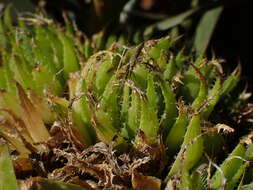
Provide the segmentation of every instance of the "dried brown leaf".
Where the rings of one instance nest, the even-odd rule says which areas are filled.
[[[33,141],[25,125],[24,121],[15,114],[12,110],[6,109],[2,109],[1,111],[5,112],[9,115],[5,115],[5,127],[9,128],[8,129],[12,128],[13,130],[19,132],[21,136],[25,138],[25,140],[29,142],[30,143],[34,142]]]
[[[69,183],[76,184],[86,188],[88,190],[95,190],[93,189],[100,190],[101,188],[98,184],[90,180],[82,180],[78,177],[75,177],[66,182]]]
[[[22,177],[22,178],[27,175],[31,174],[33,170],[33,167],[32,162],[30,158],[26,158],[18,157],[15,160],[14,158],[13,164],[15,169],[15,173],[17,177]]]
[[[53,118],[53,115],[51,111],[50,110],[49,104],[47,104],[47,102],[45,98],[40,97],[31,89],[29,89],[29,97],[31,100],[35,108],[36,109],[43,120],[45,122],[51,122]]]
[[[161,188],[161,180],[155,177],[149,176],[144,176],[144,175],[140,173],[135,170],[132,175],[132,185],[134,189],[139,190],[160,190]]]
[[[35,143],[46,142],[49,138],[50,137],[49,133],[46,128],[41,117],[36,109],[32,103],[27,96],[21,85],[19,83],[15,83],[17,88],[20,101],[22,113],[22,118],[26,126],[28,131],[30,134],[32,138]]]
[[[64,189],[81,190],[87,190],[87,189],[82,187],[78,185],[72,184],[63,183],[54,181],[39,177],[35,177],[20,181],[19,180],[19,184],[20,190],[46,190],[51,189],[49,190],[55,189],[59,189],[63,190]]]

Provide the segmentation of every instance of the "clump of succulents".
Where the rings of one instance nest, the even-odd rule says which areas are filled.
[[[232,133],[234,129],[224,124],[210,122],[209,118],[218,102],[229,94],[239,81],[240,67],[225,78],[221,66],[217,60],[208,60],[201,56],[194,59],[175,49],[175,41],[167,37],[157,40],[146,41],[135,47],[128,47],[119,43],[108,42],[108,49],[100,51],[96,50],[99,38],[93,41],[79,39],[70,24],[64,30],[48,19],[40,17],[19,20],[16,26],[12,25],[7,9],[0,21],[0,165],[0,187],[7,189],[18,189],[17,178],[21,189],[107,189],[229,189],[246,189],[251,187],[252,177],[250,166],[252,158],[252,133],[242,138],[229,156],[223,162],[214,160],[222,151],[223,133]],[[14,167],[16,176],[12,172]],[[7,144],[11,153],[10,157]]]

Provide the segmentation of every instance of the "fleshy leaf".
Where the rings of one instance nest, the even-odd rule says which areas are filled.
[[[7,145],[0,144],[0,190],[19,190],[16,178],[13,167],[11,159],[9,155],[9,153]]]

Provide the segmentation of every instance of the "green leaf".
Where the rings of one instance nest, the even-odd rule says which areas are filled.
[[[171,44],[171,42],[169,38],[168,37],[166,38],[160,39],[155,46],[150,49],[148,53],[148,55],[152,58],[156,60],[161,56],[161,51],[164,50],[168,50]]]
[[[30,12],[31,13],[35,11],[35,4],[34,2],[33,4],[31,0],[21,0],[23,1],[17,0],[10,0],[12,1],[6,0],[1,0],[1,4],[2,2],[5,3],[11,3],[11,8],[12,10],[10,11],[14,11],[18,13]]]
[[[53,95],[57,95],[61,93],[63,91],[63,87],[61,85],[59,80],[57,80],[57,76],[50,72],[48,72],[48,67],[42,64],[38,64],[35,69],[33,69],[32,73],[31,73],[33,77],[34,83],[35,84],[32,89],[34,89],[38,95],[43,95],[44,90],[50,91]]]
[[[236,68],[225,80],[222,85],[221,93],[221,97],[225,97],[224,96],[229,94],[236,86],[238,83],[240,79],[241,69],[241,65],[239,64]]]
[[[42,64],[47,66],[49,72],[53,73],[57,72],[56,69],[56,67],[53,60],[53,50],[51,44],[51,42],[48,37],[48,33],[46,29],[44,27],[36,25],[35,28],[35,42],[36,48],[33,48],[35,58],[37,62],[42,63]]]
[[[10,67],[12,70],[14,74],[14,79],[20,83],[24,89],[31,88],[35,87],[34,86],[34,82],[31,74],[25,66],[25,64],[21,57],[17,56],[12,56],[9,63]]]
[[[58,36],[59,31],[57,29],[54,25],[50,25],[49,27],[48,25],[47,32],[48,38],[50,41],[53,49],[53,53],[57,60],[58,61],[55,61],[56,66],[57,70],[58,71],[62,69],[63,65],[63,47],[61,41]]]
[[[192,109],[196,110],[199,109],[206,99],[207,97],[207,90],[206,83],[203,81],[201,81],[199,92],[197,98],[193,101],[192,106],[191,104]]]
[[[152,144],[152,143],[156,142],[158,137],[157,136],[158,134],[159,124],[158,120],[157,115],[154,108],[148,100],[142,99],[141,100],[141,110],[140,127],[138,127],[142,130],[147,138],[147,141]]]
[[[0,48],[1,52],[4,46],[5,47],[7,43],[6,35],[3,33],[5,32],[3,24],[2,19],[0,19]]]
[[[185,72],[183,80],[183,84],[185,84],[180,87],[180,92],[187,101],[192,101],[196,99],[199,93],[200,86],[200,82],[199,77],[196,72],[196,67],[195,70],[193,67],[189,67],[187,71]],[[203,59],[203,56],[199,56],[195,61],[194,64],[197,68],[199,68]]]
[[[243,167],[243,160],[242,160],[244,157],[246,149],[242,143],[239,143],[229,156],[222,164],[220,167],[223,173],[225,178],[226,178],[227,182],[231,182],[231,181],[235,176],[240,168]],[[221,173],[217,170],[216,172],[211,179],[211,189],[217,189],[221,187],[222,186],[222,182],[224,179]],[[241,157],[242,159],[239,158]]]
[[[12,20],[10,11],[11,7],[10,3],[5,9],[4,12],[3,17],[3,21],[6,28],[11,29],[12,29]]]
[[[73,121],[80,134],[83,138],[84,141],[87,146],[95,142],[95,133],[93,128],[91,128],[91,123],[92,111],[89,107],[89,102],[87,102],[86,93],[87,93],[87,89],[85,81],[80,76],[76,75],[70,75],[69,86],[70,89],[75,90],[72,99],[75,98],[77,99],[73,102],[72,109],[72,113]]]
[[[203,153],[203,137],[200,136],[201,134],[200,114],[198,114],[193,116],[187,128],[183,143],[175,161],[167,177],[167,180],[172,176],[176,174],[181,171],[186,174],[190,171],[199,160],[201,157]]]
[[[206,12],[201,19],[196,30],[194,45],[197,53],[199,55],[205,52],[205,50],[206,50],[215,28],[223,9],[223,6],[219,6]]]
[[[179,24],[194,13],[198,11],[200,9],[198,8],[194,8],[187,11],[177,15],[164,20],[156,23],[146,28],[145,32],[144,30],[144,35],[146,36],[150,36],[153,32],[155,30],[164,31],[169,29]]]
[[[211,90],[209,91],[208,96],[209,103],[208,104],[204,109],[202,113],[203,118],[208,119],[209,116],[212,112],[215,106],[218,102],[220,98],[221,83],[221,79],[219,78],[217,78],[215,84]]]
[[[185,108],[186,106],[182,103],[184,102],[179,102],[178,106],[179,108],[179,115],[171,129],[166,139],[166,143],[168,151],[169,154],[172,155],[176,153],[176,151],[178,151],[184,139],[184,136],[185,134],[188,121],[189,120],[187,116],[187,109]]]
[[[226,188],[227,190],[234,189],[235,189],[236,185],[238,184],[246,169],[249,165],[249,162],[245,162],[236,172],[232,178],[233,179],[229,180],[228,185],[227,183]]]
[[[0,66],[0,89],[4,89],[6,87],[4,73],[3,67]]]
[[[95,83],[96,88],[99,96],[103,93],[106,87],[106,86],[112,77],[118,65],[119,60],[117,59],[119,58],[115,57],[107,56],[104,61],[99,65],[99,69],[97,69]]]
[[[242,186],[240,190],[252,190],[253,188],[253,181],[252,183]]]
[[[9,155],[9,153],[7,145],[1,145],[0,143],[0,190],[19,190],[16,178],[13,167],[11,159]]]
[[[65,78],[68,78],[69,73],[74,72],[79,70],[79,65],[77,57],[75,50],[74,42],[68,36],[62,35],[61,34],[60,38],[63,45],[63,54],[64,68],[64,72]]]
[[[141,100],[139,94],[136,92],[132,91],[131,96],[131,104],[129,108],[128,115],[127,126],[128,124],[129,128],[130,137],[133,137],[137,128],[138,128],[140,122],[141,112]]]
[[[163,115],[160,123],[163,128],[165,136],[169,134],[168,133],[170,129],[174,123],[176,119],[177,115],[176,98],[176,97],[169,83],[164,82],[166,81],[160,80],[160,85],[164,99],[165,107]]]

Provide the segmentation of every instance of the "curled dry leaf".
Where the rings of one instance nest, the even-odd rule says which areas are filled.
[[[145,146],[140,150],[133,151],[119,155],[112,147],[103,143],[98,143],[93,146],[83,149],[77,146],[76,142],[71,140],[66,134],[71,134],[63,130],[63,128],[69,129],[64,125],[56,127],[50,131],[52,136],[48,143],[49,151],[33,152],[28,160],[32,160],[32,170],[31,172],[28,164],[27,167],[20,167],[22,160],[17,161],[15,164],[15,169],[24,174],[24,172],[28,178],[32,174],[36,176],[46,177],[50,180],[68,183],[76,184],[86,189],[103,189],[126,190],[135,188],[136,189],[160,189],[161,185],[161,181],[158,178],[150,176],[153,172],[158,176],[160,172],[155,170],[159,161],[155,159],[161,159],[161,153],[155,153],[152,147]],[[29,180],[22,182],[24,187],[28,186],[27,190],[32,187],[28,184],[36,184],[39,189],[41,185],[41,178],[32,178]],[[149,188],[146,188],[145,184],[149,184]]]
[[[15,169],[15,173],[17,177],[24,178],[24,176],[31,175],[32,171],[33,171],[33,167],[32,162],[30,158],[24,158],[18,157],[15,159],[14,160],[13,164]]]
[[[149,176],[145,176],[142,174],[136,171],[134,171],[132,175],[132,184],[134,189],[139,190],[160,190],[161,188],[161,180],[155,177]]]
[[[217,128],[219,134],[221,130],[223,133],[230,133],[234,132],[234,129],[228,126],[229,125],[222,124],[218,124],[214,127]]]
[[[149,176],[145,176],[141,173],[136,170],[140,167],[140,166],[145,164],[149,162],[150,160],[150,158],[148,157],[144,157],[146,158],[136,160],[133,164],[132,167],[131,173],[132,179],[131,177],[132,186],[134,189],[139,190],[160,190],[161,188],[161,180],[155,177]]]

